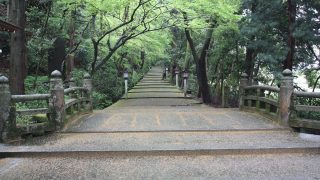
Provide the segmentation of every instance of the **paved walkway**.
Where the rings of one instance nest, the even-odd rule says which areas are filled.
[[[60,133],[30,139],[20,146],[0,145],[1,155],[7,157],[0,159],[0,179],[320,179],[320,142],[302,139],[298,134],[292,131],[256,114],[241,112],[236,109],[219,109],[208,107],[193,99],[183,97],[183,93],[166,81],[161,80],[161,68],[153,68],[129,93],[128,99],[123,99],[108,108],[83,117],[72,123]]]

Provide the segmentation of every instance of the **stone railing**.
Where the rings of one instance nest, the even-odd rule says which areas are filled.
[[[83,87],[76,87],[73,78],[69,82],[69,88],[65,89],[63,85],[62,76],[58,70],[51,73],[50,82],[50,89],[48,94],[15,95],[11,95],[9,88],[9,82],[7,78],[3,76],[0,77],[0,140],[4,140],[27,134],[34,134],[38,135],[46,132],[59,131],[66,123],[70,116],[82,113],[87,113],[92,111],[92,101],[91,97],[92,87],[92,81],[89,74],[84,74]],[[47,107],[34,109],[25,109],[21,110],[16,108],[16,103],[23,102],[31,102],[34,101],[47,101]],[[19,125],[16,120],[17,115],[21,117],[26,116],[33,116],[42,115],[44,120],[26,125]]]
[[[289,123],[291,127],[297,127],[297,128],[301,127],[311,129],[320,129],[320,93],[308,92],[294,92],[293,99],[294,102],[292,117]],[[304,117],[300,115],[298,115],[302,113],[308,115],[311,113],[316,114],[312,117]],[[307,105],[306,104],[306,103],[301,103],[300,99],[304,99],[304,101],[303,102],[314,102],[318,102],[313,104],[311,103]]]
[[[269,117],[278,121],[283,125],[290,126],[296,128],[301,128],[320,129],[320,116],[316,116],[316,118],[312,119],[305,119],[298,116],[299,112],[304,111],[304,112],[319,113],[320,111],[320,93],[306,92],[302,92],[294,91],[292,72],[289,70],[285,70],[281,79],[281,83],[280,88],[276,87],[270,86],[257,85],[257,83],[250,83],[247,78],[247,74],[243,73],[240,82],[240,110],[248,110],[258,112]],[[308,100],[313,101],[319,103],[316,105],[301,105],[296,99],[302,98],[304,102]]]

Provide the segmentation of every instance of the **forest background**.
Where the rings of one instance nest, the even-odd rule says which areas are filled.
[[[10,77],[11,90],[14,94],[33,93],[43,93],[48,91],[49,62],[53,60],[54,48],[58,41],[63,43],[63,56],[62,63],[58,66],[63,73],[67,84],[68,78],[66,71],[67,61],[71,59],[76,63],[72,74],[79,84],[84,72],[89,72],[94,80],[94,89],[93,96],[95,109],[99,109],[107,107],[119,99],[123,93],[123,73],[126,69],[130,74],[129,87],[133,87],[152,66],[159,65],[164,68],[168,67],[172,75],[177,68],[181,72],[185,70],[189,72],[189,87],[194,96],[200,98],[204,103],[222,107],[234,107],[238,105],[240,74],[246,73],[250,81],[257,81],[261,84],[278,86],[283,69],[291,69],[295,76],[306,80],[307,87],[296,80],[295,89],[299,91],[316,91],[319,87],[320,71],[320,4],[319,0],[196,0],[190,1],[180,0],[45,0],[0,0],[1,8],[1,19],[21,27],[14,33],[0,32],[1,66],[1,73]],[[29,105],[41,107],[41,103]]]

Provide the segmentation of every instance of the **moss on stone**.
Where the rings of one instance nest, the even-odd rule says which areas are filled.
[[[38,123],[48,122],[48,118],[46,114],[37,114],[33,116],[32,117],[32,121]]]

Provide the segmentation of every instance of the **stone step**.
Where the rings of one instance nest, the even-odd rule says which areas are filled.
[[[165,88],[167,89],[155,88],[138,88],[136,89],[132,89],[128,92],[132,92],[132,93],[136,92],[140,93],[147,92],[145,93],[150,92],[162,92],[164,93],[169,92],[182,93],[182,91],[176,88],[177,89],[173,89]]]
[[[114,104],[113,107],[119,107],[123,108],[130,107],[138,107],[142,108],[149,107],[157,108],[162,107],[167,107],[186,106],[191,106],[203,104],[200,102],[190,98],[141,98],[129,99],[125,99],[125,97],[123,97],[123,98]],[[142,89],[135,89],[140,91]]]
[[[147,93],[183,93],[180,90],[176,89],[177,90],[173,89],[163,89],[165,90],[161,89],[132,89],[127,93],[142,93],[140,94]]]
[[[128,98],[184,98],[184,95],[183,94],[178,92],[179,93],[164,92],[166,93],[160,92],[152,92],[146,93],[148,92],[138,93],[130,93],[129,91],[128,96]]]
[[[308,154],[320,155],[320,148],[316,147],[294,147],[292,148],[270,148],[248,149],[205,149],[181,150],[143,150],[123,151],[93,150],[77,150],[59,151],[51,150],[43,151],[39,150],[31,151],[12,151],[0,152],[0,158],[8,158],[17,157],[21,158],[32,157],[44,157],[42,156],[51,157],[56,157],[68,155],[69,156],[77,155],[78,156],[91,156],[97,154],[108,156],[124,156],[128,157],[137,156],[205,156],[213,156],[217,157],[227,155],[250,155],[281,154]]]
[[[168,86],[160,85],[154,85],[146,86],[148,85],[144,86],[135,86],[131,89],[146,89],[150,88],[151,89],[155,88],[168,89],[177,89],[177,87],[173,86],[166,85]]]
[[[154,83],[147,83],[141,82],[135,85],[137,86],[134,87],[145,86],[173,86],[169,83],[165,83],[161,82],[157,83],[153,82]]]
[[[148,81],[161,82],[169,82],[164,80],[163,80],[160,78],[149,78],[145,79],[145,78],[140,81],[141,82]]]
[[[261,130],[243,131],[230,131],[192,132],[117,132],[110,133],[106,132],[96,133],[64,133],[47,136],[46,138],[34,138],[25,145],[17,146],[3,146],[0,148],[3,155],[7,153],[30,152],[88,152],[90,151],[101,152],[159,152],[163,151],[168,153],[173,152],[208,152],[214,154],[226,153],[235,155],[244,153],[248,154],[267,153],[298,153],[307,152],[320,153],[320,143],[301,139],[298,134],[284,130],[265,131]]]
[[[152,75],[148,74],[144,76],[143,79],[148,78],[158,78],[162,79],[162,73],[161,75],[157,74],[159,75]]]
[[[149,79],[162,80],[162,76],[145,76],[144,75],[143,80]]]
[[[166,80],[156,79],[143,79],[139,82],[164,82],[168,83],[170,82]]]
[[[145,79],[162,79],[162,75],[156,76],[150,76],[146,75],[142,78]]]
[[[134,153],[106,153],[100,152],[78,153],[45,154],[35,153],[31,156],[20,158],[8,158],[0,159],[0,167],[1,179],[297,179],[319,179],[320,155],[316,154],[297,153],[291,154],[262,154],[239,155],[235,156],[231,155],[223,155],[217,156],[204,154],[196,155],[181,152],[166,155],[166,156],[154,154]]]

